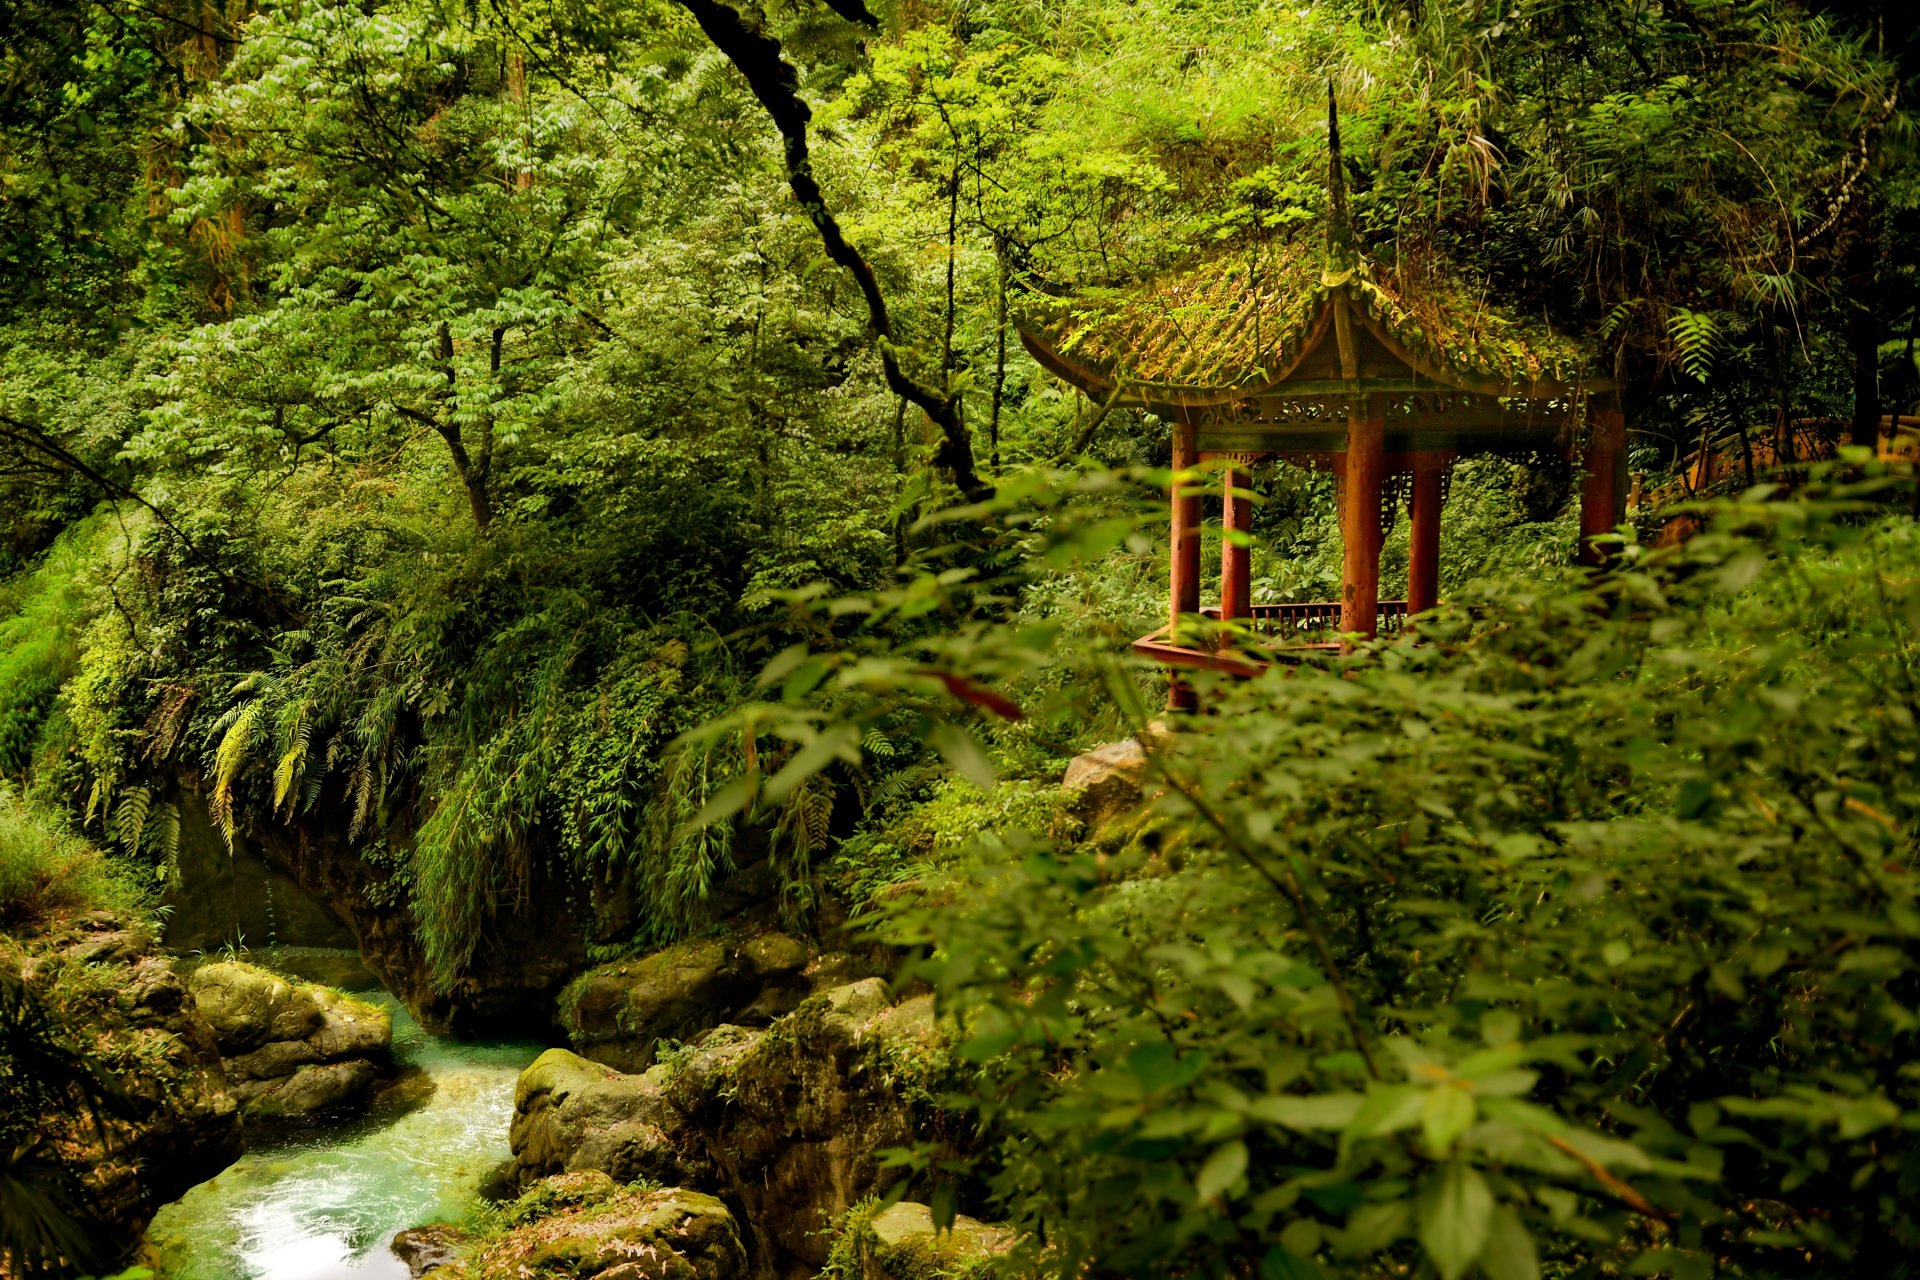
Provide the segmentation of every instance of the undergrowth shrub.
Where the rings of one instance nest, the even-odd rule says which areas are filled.
[[[85,573],[109,540],[109,522],[98,516],[69,529],[30,567],[0,589],[0,673],[0,773],[23,779],[43,747],[45,729],[61,688],[77,668],[81,651],[80,634],[93,609]]]
[[[1178,718],[1170,745],[1151,737],[1148,821],[1124,848],[1090,847],[1041,828],[982,847],[943,891],[899,901],[891,927],[926,947],[914,967],[968,1032],[958,1052],[982,1071],[970,1093],[983,1144],[974,1185],[1026,1235],[1016,1267],[1088,1276],[1468,1274],[1510,1280],[1550,1275],[1908,1275],[1919,1239],[1920,888],[1914,874],[1920,752],[1920,596],[1908,568],[1920,546],[1904,487],[1886,478],[1825,482],[1789,501],[1764,490],[1718,509],[1712,533],[1592,579],[1567,571],[1442,609],[1412,634],[1338,661],[1235,684],[1201,681],[1205,714]],[[1071,668],[1086,700],[1105,695],[1147,720],[1133,672],[1107,650],[1035,652],[1003,629],[982,628],[825,655],[857,717],[919,705],[928,741],[988,728],[973,698],[945,698],[915,671],[963,670],[1008,689],[1036,664]],[[834,734],[843,722],[783,696],[756,714],[795,733]],[[953,1164],[930,1147],[905,1162]]]
[[[49,821],[33,813],[11,789],[0,784],[0,924],[12,929],[40,922],[55,912],[86,909],[137,911],[147,906],[149,896],[132,869],[117,865],[83,839],[55,830]]]

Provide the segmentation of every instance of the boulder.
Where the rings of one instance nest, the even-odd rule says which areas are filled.
[[[682,1041],[726,1019],[728,1013],[757,992],[756,974],[719,940],[683,943],[639,959],[601,966],[580,976],[561,994],[562,1019],[574,1048],[589,1058],[629,1071],[643,1070],[654,1063],[660,1041]]]
[[[343,1111],[365,1109],[380,1076],[377,1068],[369,1061],[358,1059],[339,1063],[303,1065],[289,1075],[276,1079],[233,1084],[233,1090],[245,1115],[251,1118],[278,1120],[302,1120]]]
[[[379,1008],[322,987],[294,983],[256,966],[235,962],[202,965],[193,975],[189,986],[196,1011],[212,1029],[232,1091],[246,1116],[268,1122],[298,1121],[340,1111],[365,1110],[390,1066],[391,1019]]]
[[[949,1231],[937,1231],[929,1206],[902,1200],[862,1220],[857,1214],[845,1229],[851,1238],[841,1252],[859,1264],[858,1280],[924,1280],[927,1276],[955,1279],[988,1274],[994,1257],[1009,1251],[1016,1237],[1010,1229],[983,1223],[962,1214],[956,1217]]]
[[[656,1061],[661,1046],[690,1043],[719,1024],[765,1025],[797,1008],[809,994],[872,974],[872,966],[844,953],[816,959],[807,942],[770,928],[736,940],[709,939],[684,942],[640,958],[601,965],[580,975],[561,993],[560,1014],[572,1048],[586,1058],[629,1072],[645,1070]]]
[[[1062,787],[1068,793],[1070,810],[1092,830],[1133,810],[1142,801],[1147,770],[1147,751],[1135,737],[1103,745],[1075,757],[1069,764],[1062,780]]]
[[[470,1242],[464,1229],[447,1224],[433,1224],[399,1231],[389,1244],[390,1250],[406,1265],[413,1280],[439,1268],[461,1262]]]
[[[200,1014],[214,1030],[224,1056],[236,1056],[272,1040],[300,1040],[318,1026],[322,1014],[311,993],[266,970],[238,962],[221,962],[200,966],[189,984]]]
[[[543,1176],[569,1171],[600,1170],[621,1183],[643,1177],[660,1181],[678,1180],[693,1169],[683,1155],[683,1121],[652,1074],[625,1074],[558,1047],[545,1052],[523,1072],[516,1089],[515,1114],[508,1134],[516,1165],[515,1180],[523,1186]]]
[[[500,1272],[534,1280],[563,1277],[573,1280],[739,1280],[748,1275],[748,1262],[732,1212],[716,1197],[680,1188],[649,1191],[630,1189],[550,1211],[537,1189],[514,1208],[520,1221],[476,1259],[479,1274]]]
[[[683,1050],[641,1074],[624,1074],[564,1049],[548,1050],[521,1075],[510,1138],[515,1158],[511,1179],[523,1188],[554,1172],[598,1169],[620,1181],[642,1175],[712,1191],[740,1208],[763,1274],[811,1273],[827,1261],[830,1225],[853,1205],[890,1185],[896,1174],[881,1166],[880,1151],[912,1142],[922,1120],[914,1110],[936,1091],[948,1060],[928,995],[895,1004],[884,980],[863,977],[809,997],[799,1009],[765,1029],[724,1024],[699,1035]]]
[[[812,953],[805,943],[784,933],[768,932],[749,939],[740,949],[740,954],[759,978],[767,980],[782,978],[803,971]]]
[[[167,961],[143,946],[97,957],[89,963],[113,969],[106,980],[73,985],[50,996],[47,1010],[61,1039],[97,1047],[111,1059],[139,1063],[139,1069],[116,1073],[125,1096],[101,1114],[105,1135],[83,1107],[60,1108],[37,1119],[45,1151],[74,1182],[90,1233],[110,1258],[122,1259],[136,1244],[156,1209],[221,1171],[245,1151],[241,1117],[222,1068],[214,1031],[198,1013],[183,981]],[[0,948],[0,963],[19,964],[23,978],[62,947],[64,938],[29,939],[23,952]],[[100,936],[125,938],[116,918],[97,912],[80,920],[81,927]]]

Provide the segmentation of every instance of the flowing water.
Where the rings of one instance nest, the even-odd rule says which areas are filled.
[[[540,1051],[536,1044],[464,1043],[427,1035],[393,998],[382,993],[362,996],[388,1010],[393,1018],[395,1061],[423,1070],[437,1085],[426,1105],[391,1121],[376,1118],[335,1127],[319,1135],[251,1148],[236,1164],[159,1211],[148,1231],[164,1280],[404,1280],[408,1272],[386,1245],[399,1229],[438,1220],[457,1220],[471,1205],[482,1176],[509,1154],[507,1139],[517,1075]]]

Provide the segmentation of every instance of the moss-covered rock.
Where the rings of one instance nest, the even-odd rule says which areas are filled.
[[[203,965],[192,975],[191,988],[199,1013],[215,1031],[223,1056],[234,1057],[271,1042],[301,1040],[319,1025],[322,1013],[310,989],[299,987],[266,970],[235,961]]]
[[[758,989],[757,973],[720,940],[687,942],[635,960],[600,966],[577,977],[563,992],[560,1003],[562,1022],[575,1049],[585,1056],[630,1072],[653,1065],[659,1041],[682,1041],[726,1019],[730,1011],[751,999]]]
[[[876,1202],[858,1206],[845,1217],[835,1240],[826,1270],[836,1280],[971,1280],[991,1274],[995,1258],[1011,1249],[1015,1237],[1011,1230],[958,1214],[948,1231],[937,1231],[929,1205],[904,1200],[881,1209]]]
[[[742,1280],[748,1273],[748,1261],[733,1214],[718,1198],[679,1187],[661,1190],[624,1189],[546,1212],[538,1205],[486,1247],[468,1264],[471,1280],[680,1280]]]
[[[391,1020],[384,1010],[321,986],[291,982],[267,970],[237,961],[202,965],[192,976],[190,987],[196,1011],[212,1029],[233,1094],[247,1117],[278,1124],[366,1108],[390,1067]]]
[[[643,1178],[672,1182],[699,1172],[703,1165],[687,1148],[682,1117],[665,1096],[659,1073],[625,1074],[558,1047],[543,1054],[520,1076],[509,1140],[515,1159],[514,1180],[522,1187],[543,1176],[578,1170],[601,1170],[620,1182]]]
[[[199,1014],[185,984],[164,956],[153,954],[153,931],[100,911],[72,921],[51,923],[36,936],[0,933],[0,963],[18,973],[45,1007],[59,1041],[87,1048],[103,1073],[119,1083],[125,1098],[98,1116],[106,1141],[91,1116],[78,1107],[27,1118],[65,1173],[78,1181],[89,1229],[107,1259],[120,1260],[130,1251],[158,1207],[225,1168],[244,1152],[240,1112],[227,1086],[214,1031]],[[110,938],[110,948],[89,945]]]
[[[515,1181],[523,1187],[546,1173],[599,1169],[620,1180],[643,1176],[709,1189],[741,1209],[761,1275],[817,1269],[828,1257],[830,1224],[854,1204],[891,1184],[894,1174],[880,1165],[880,1151],[915,1140],[949,1062],[929,996],[896,1003],[883,980],[864,978],[809,997],[797,1010],[763,1029],[726,1024],[701,1034],[684,1050],[641,1074],[623,1074],[564,1049],[549,1050],[522,1074],[511,1135]]]
[[[577,976],[560,995],[559,1018],[572,1048],[582,1056],[630,1073],[645,1070],[656,1062],[662,1047],[690,1043],[720,1025],[764,1026],[792,1012],[809,996],[874,974],[872,958],[840,951],[820,956],[807,942],[774,928],[745,929],[728,937],[686,941],[642,957],[601,965]]]

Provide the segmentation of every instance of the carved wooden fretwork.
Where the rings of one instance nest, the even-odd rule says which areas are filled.
[[[1404,506],[1410,510],[1413,484],[1412,472],[1400,471],[1387,475],[1383,480],[1380,492],[1381,535],[1384,539],[1392,533],[1399,511]]]
[[[1382,416],[1390,429],[1427,426],[1507,428],[1570,436],[1584,416],[1584,404],[1579,397],[1538,398],[1498,396],[1447,388],[1414,391],[1370,392],[1363,390],[1304,394],[1277,393],[1190,411],[1189,420],[1202,427],[1274,427],[1282,430],[1342,427],[1352,421]]]

